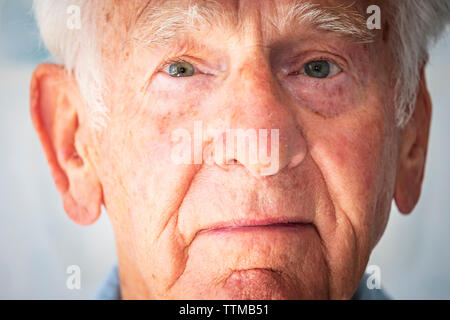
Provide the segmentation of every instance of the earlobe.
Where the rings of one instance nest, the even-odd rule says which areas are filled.
[[[394,197],[399,211],[405,214],[410,213],[416,205],[420,197],[422,183],[424,175],[426,158],[431,119],[431,100],[427,89],[424,71],[422,68],[419,90],[414,112],[410,120],[402,130],[400,134],[397,173]]]
[[[81,126],[78,121],[79,110],[83,105],[83,101],[73,78],[67,74],[63,67],[51,64],[43,64],[36,69],[32,77],[30,92],[30,108],[32,120],[44,150],[56,186],[63,199],[64,208],[69,217],[77,223],[83,225],[92,224],[99,216],[101,211],[102,197],[102,189],[85,147],[84,146],[89,144],[89,136],[86,132],[87,128]]]
[[[395,190],[395,201],[400,212],[406,214],[410,213],[414,208],[420,197],[422,183],[425,164],[425,154],[424,150],[416,145],[415,144],[408,156],[403,157],[402,163],[400,163],[397,172],[397,178]]]

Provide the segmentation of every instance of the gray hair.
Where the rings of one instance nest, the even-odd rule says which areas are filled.
[[[394,70],[397,78],[396,85],[396,93],[394,103],[397,108],[396,113],[397,124],[402,127],[408,122],[414,110],[420,78],[420,68],[427,62],[429,50],[443,32],[446,26],[450,21],[450,0],[397,0],[392,2],[395,10],[392,23],[393,27],[393,36],[391,40],[394,56],[394,62],[397,67]]]
[[[68,72],[73,72],[78,83],[82,94],[89,106],[90,119],[96,128],[105,125],[108,114],[103,98],[105,94],[104,75],[99,67],[101,60],[99,54],[92,54],[99,51],[99,44],[92,35],[97,34],[96,15],[102,10],[96,1],[88,0],[34,0],[34,6],[37,22],[44,42],[51,54],[63,64]],[[420,69],[426,63],[431,45],[435,43],[450,21],[450,0],[397,0],[390,3],[392,9],[390,22],[392,34],[390,41],[394,56],[394,70],[396,78],[394,104],[396,108],[396,121],[398,126],[402,127],[408,122],[413,112],[420,79]],[[83,28],[77,30],[70,30],[67,26],[67,8],[72,5],[76,5],[84,13],[89,13],[80,17]]]
[[[108,116],[108,110],[105,105],[104,99],[106,86],[104,84],[104,74],[101,67],[100,44],[92,35],[98,34],[97,30],[96,17],[100,12],[101,9],[97,1],[87,0],[34,0],[34,9],[37,22],[41,35],[42,40],[51,54],[59,63],[63,64],[66,70],[75,76],[81,93],[89,107],[87,108],[90,123],[96,128],[105,127]],[[80,14],[80,25],[84,27],[73,26],[69,27],[67,18],[71,8],[80,9],[78,10],[84,14]]]

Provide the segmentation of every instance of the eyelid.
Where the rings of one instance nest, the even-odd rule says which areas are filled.
[[[198,74],[207,75],[213,75],[214,73],[209,71],[206,67],[203,66],[199,67],[200,63],[198,63],[191,60],[197,60],[195,59],[191,59],[187,57],[174,57],[165,60],[158,69],[158,73],[162,71],[168,74],[168,68],[171,64],[179,62],[183,62],[191,64],[194,68],[194,74],[191,76],[200,75]]]
[[[162,71],[168,74],[168,69],[170,65],[176,63],[180,63],[182,62],[191,64],[194,68],[194,75],[198,73],[198,70],[195,64],[191,63],[191,62],[181,58],[177,57],[173,58],[171,58],[169,59],[164,61],[158,69],[158,73]]]
[[[289,58],[290,62],[281,69],[282,73],[289,76],[294,73],[301,74],[300,71],[304,70],[305,65],[311,62],[323,60],[335,65],[339,68],[339,73],[349,71],[349,66],[347,60],[344,58],[334,54],[327,51],[320,51],[312,50],[310,51],[303,52],[290,59]],[[332,78],[330,77],[325,79]]]

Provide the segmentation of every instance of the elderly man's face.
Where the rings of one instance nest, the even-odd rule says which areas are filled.
[[[372,250],[384,231],[399,174],[403,136],[395,125],[390,59],[386,31],[373,31],[374,39],[371,44],[361,44],[362,34],[342,34],[303,18],[301,10],[291,17],[286,13],[295,6],[306,5],[306,1],[242,1],[199,2],[198,20],[180,19],[183,30],[163,30],[172,28],[165,14],[180,15],[176,7],[185,7],[185,1],[169,1],[163,5],[140,3],[107,16],[117,28],[111,33],[105,53],[114,63],[106,66],[110,77],[107,104],[110,111],[106,128],[90,135],[84,109],[77,107],[79,134],[72,135],[83,172],[75,177],[61,164],[68,181],[65,189],[72,197],[64,200],[69,215],[79,201],[84,209],[70,216],[83,223],[82,215],[93,216],[102,200],[109,214],[116,235],[123,297],[139,298],[237,298],[242,299],[350,298],[355,290]],[[277,129],[279,136],[274,170],[264,174],[264,165],[238,155],[220,163],[206,161],[227,138],[226,129]],[[191,160],[203,156],[203,162],[181,164],[174,160],[174,149],[191,150],[200,124],[203,131],[200,147],[193,148]],[[307,9],[330,10],[321,13],[335,15],[355,10],[366,16],[363,4],[344,9],[337,1],[318,1],[319,6]],[[121,41],[121,20],[125,25],[139,12],[139,17],[128,27],[129,41]],[[191,141],[173,139],[180,128],[190,133]],[[223,15],[205,16],[204,4],[213,10],[220,6]],[[153,21],[159,33],[149,28]],[[277,137],[269,134],[267,144]]]

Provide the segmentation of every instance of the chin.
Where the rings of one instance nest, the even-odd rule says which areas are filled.
[[[202,285],[204,286],[193,285],[188,292],[183,292],[175,299],[202,300],[206,299],[211,300],[291,300],[314,299],[327,299],[326,291],[319,288],[304,288],[300,282],[296,281],[282,273],[271,269],[261,268],[233,271],[227,278],[213,285]]]

